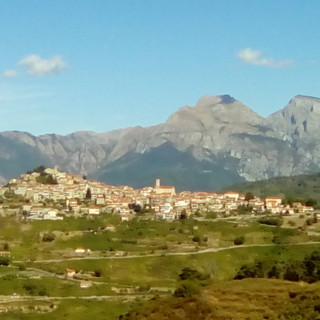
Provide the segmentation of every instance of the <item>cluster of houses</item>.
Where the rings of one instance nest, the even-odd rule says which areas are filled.
[[[44,173],[51,175],[57,184],[42,184],[37,182],[38,172],[22,174],[19,178],[11,179],[7,185],[0,187],[0,196],[5,196],[8,192],[24,198],[28,202],[20,209],[27,220],[39,220],[46,219],[57,220],[62,219],[66,214],[96,216],[106,212],[118,213],[124,222],[134,217],[133,213],[146,209],[159,219],[174,220],[184,215],[188,216],[198,212],[215,212],[222,215],[236,214],[240,206],[250,207],[254,213],[260,213],[266,211],[276,214],[286,214],[311,212],[314,208],[305,206],[300,203],[295,203],[292,207],[282,204],[282,199],[278,197],[269,197],[262,199],[255,197],[247,197],[237,192],[231,191],[219,194],[214,192],[195,192],[185,191],[177,194],[174,186],[161,186],[160,179],[156,179],[155,185],[139,189],[135,189],[128,186],[112,186],[77,175],[62,172],[57,169],[47,168]],[[58,203],[62,204],[63,210],[54,205]]]

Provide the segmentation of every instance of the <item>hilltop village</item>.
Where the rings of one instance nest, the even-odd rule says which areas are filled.
[[[320,217],[317,210],[297,202],[287,205],[278,197],[259,198],[251,193],[243,194],[232,191],[222,193],[208,192],[176,192],[175,187],[162,185],[160,179],[155,179],[155,185],[137,189],[127,186],[112,186],[80,176],[41,166],[10,181],[0,188],[0,296],[0,312],[11,319],[35,319],[37,314],[50,315],[49,319],[85,319],[81,316],[69,317],[70,313],[89,315],[85,310],[96,312],[93,318],[117,319],[110,317],[110,309],[115,308],[114,315],[118,316],[127,312],[135,302],[162,296],[171,299],[191,296],[199,293],[202,287],[216,280],[221,281],[253,276],[268,277],[297,281],[307,276],[299,261],[292,263],[292,256],[308,257],[316,249],[320,242]],[[298,276],[290,270],[297,270]]]
[[[120,215],[122,221],[128,221],[138,213],[149,213],[151,218],[170,221],[192,215],[209,216],[211,212],[216,217],[223,217],[236,215],[243,211],[255,213],[264,213],[288,215],[296,213],[309,213],[313,212],[313,207],[305,206],[300,203],[295,203],[291,206],[283,204],[280,197],[269,197],[262,199],[251,194],[245,195],[230,191],[220,194],[213,192],[191,192],[187,191],[176,193],[175,186],[165,186],[161,185],[160,179],[156,179],[154,187],[149,186],[138,190],[128,186],[112,186],[81,176],[59,171],[57,168],[48,168],[40,167],[31,172],[23,174],[18,178],[11,179],[7,185],[0,187],[0,195],[1,199],[0,211],[3,215],[20,212],[26,220],[62,220],[66,215],[79,216],[87,215],[93,217],[105,213],[115,213]],[[12,203],[4,203],[3,198],[12,199]]]

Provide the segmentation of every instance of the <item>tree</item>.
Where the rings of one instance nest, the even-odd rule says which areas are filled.
[[[252,199],[254,199],[254,194],[250,192],[247,192],[245,196],[245,200],[248,201]]]
[[[260,261],[258,261],[254,264],[249,266],[247,265],[243,265],[238,272],[234,278],[236,280],[241,280],[245,278],[264,278],[264,267],[262,262]]]
[[[175,296],[173,297],[189,297],[195,294],[199,293],[199,285],[196,283],[188,281],[185,281],[181,286],[176,289],[173,295]]]
[[[284,280],[293,281],[300,281],[301,277],[301,272],[300,268],[298,264],[296,265],[292,264],[288,266],[285,271],[284,276],[283,275]]]
[[[186,219],[187,217],[186,209],[183,209],[180,214],[180,217],[178,218],[182,219]]]
[[[92,197],[91,189],[89,188],[88,187],[86,193],[85,198],[87,199],[91,199]]]
[[[280,272],[276,265],[275,265],[269,270],[268,274],[268,278],[270,278],[279,279],[280,277]]]
[[[238,206],[238,207],[237,211],[239,215],[243,215],[248,214],[252,212],[252,208],[246,205],[242,205]]]
[[[142,206],[138,203],[132,203],[128,204],[129,209],[130,209],[137,213],[142,211]]]
[[[303,280],[307,281],[308,282],[314,282],[320,280],[320,252],[318,251],[313,251],[310,256],[306,256],[302,264],[303,265],[304,273]]]
[[[312,206],[313,207],[317,205],[317,201],[314,199],[310,198],[304,203],[308,206]]]
[[[48,174],[44,172],[42,173],[36,178],[36,182],[42,184],[57,184],[57,180],[50,174]]]
[[[46,168],[45,166],[41,165],[40,166],[34,169],[33,170],[32,172],[40,173],[40,174],[44,173],[44,172]]]

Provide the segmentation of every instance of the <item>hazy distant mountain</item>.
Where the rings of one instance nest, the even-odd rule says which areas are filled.
[[[265,179],[278,176],[308,173],[320,171],[320,146],[317,142],[320,131],[317,125],[320,121],[320,99],[302,96],[294,97],[285,108],[266,118],[261,117],[246,106],[228,95],[222,96],[203,96],[194,107],[183,107],[169,117],[165,123],[146,128],[138,127],[122,129],[104,133],[78,132],[66,136],[52,135],[44,135],[37,137],[21,132],[0,132],[0,174],[3,181],[42,164],[51,166],[57,164],[61,170],[87,175],[111,184],[126,184],[138,187],[153,184],[155,178],[160,176],[165,184],[174,184],[178,189],[209,190],[246,180],[251,181]]]

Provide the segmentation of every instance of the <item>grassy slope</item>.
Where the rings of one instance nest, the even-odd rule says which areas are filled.
[[[15,292],[22,295],[37,295],[44,291],[47,296],[55,297],[93,295],[112,295],[111,286],[135,286],[168,287],[173,288],[178,286],[178,275],[184,267],[189,267],[210,274],[215,281],[228,280],[232,279],[241,265],[251,263],[256,259],[278,259],[283,260],[302,259],[304,255],[316,249],[317,245],[303,246],[289,246],[281,245],[266,247],[241,248],[197,255],[173,256],[165,255],[170,252],[172,244],[180,242],[196,245],[192,240],[195,234],[207,235],[210,242],[218,238],[220,247],[233,245],[233,240],[239,236],[245,235],[245,244],[272,243],[272,238],[276,235],[280,238],[282,244],[313,240],[304,233],[293,230],[267,227],[256,223],[249,223],[247,227],[237,227],[233,223],[187,220],[177,221],[170,223],[147,221],[125,223],[117,225],[117,231],[112,233],[98,230],[110,222],[118,224],[114,216],[105,215],[96,220],[76,219],[67,219],[63,221],[38,221],[31,223],[20,223],[9,217],[0,219],[0,244],[7,242],[15,259],[25,260],[25,266],[38,268],[60,274],[64,273],[67,268],[73,268],[79,271],[101,271],[102,276],[93,280],[97,282],[89,289],[83,290],[79,288],[79,283],[44,276],[40,279],[30,279],[20,276],[9,276],[18,273],[11,267],[0,267],[0,294],[11,294]],[[105,243],[105,251],[109,246],[108,238],[113,238],[112,244],[122,244],[121,239],[130,239],[145,243],[147,252],[151,253],[153,248],[164,244],[168,246],[168,250],[163,250],[163,256],[153,257],[142,257],[131,259],[87,260],[67,261],[52,263],[38,263],[32,260],[39,258],[46,254],[55,256],[54,249],[71,249],[78,246],[94,247],[91,249],[97,249]],[[116,315],[125,312],[128,308],[128,304],[98,302],[87,302],[82,304],[80,300],[62,300],[50,315],[51,319],[84,319],[85,314],[97,319],[116,319]],[[45,243],[41,241],[40,233],[56,230],[63,230],[63,236],[59,236],[51,243]],[[36,318],[28,315],[23,315],[25,319],[42,319],[49,316],[36,314]],[[83,235],[72,236],[72,231],[86,230]],[[24,286],[32,283],[34,287],[33,292],[28,292]],[[23,319],[11,312],[9,317],[4,319]],[[97,230],[97,234],[87,233],[88,229]],[[136,245],[132,245],[132,250],[136,253]],[[65,238],[65,233],[70,235]],[[110,318],[108,311],[110,307]]]
[[[123,320],[178,320],[182,319],[187,320],[213,320],[217,319],[222,320],[245,320],[280,319],[293,320],[306,319],[310,320],[315,319],[319,319],[320,314],[317,310],[319,304],[320,292],[320,288],[319,284],[308,285],[277,280],[257,279],[246,279],[246,280],[217,283],[201,289],[201,294],[188,298],[165,298],[153,300],[139,306],[135,306],[134,311],[122,317]]]
[[[129,309],[130,305],[128,302],[114,302],[90,300],[75,299],[71,300],[64,300],[58,303],[58,307],[49,313],[38,313],[34,312],[35,308],[40,305],[51,307],[49,306],[56,305],[57,301],[41,302],[43,303],[35,302],[25,302],[21,304],[29,312],[21,313],[19,310],[6,313],[0,313],[0,320],[45,320],[49,319],[80,320],[96,319],[98,320],[103,319],[114,320],[118,319],[119,315]],[[18,305],[20,304],[14,303]]]

